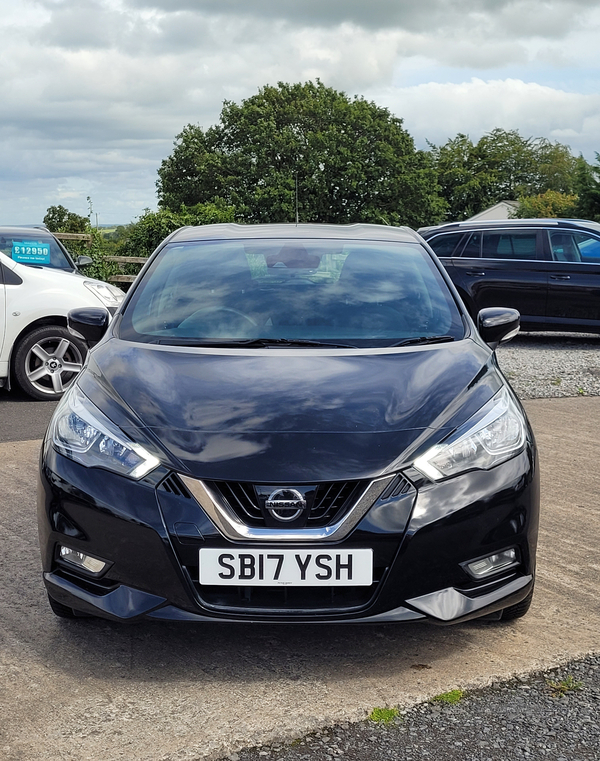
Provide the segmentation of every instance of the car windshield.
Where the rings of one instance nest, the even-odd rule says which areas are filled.
[[[73,272],[74,266],[54,237],[47,235],[40,235],[40,230],[33,229],[5,231],[0,232],[0,251],[10,258],[22,264],[68,270]]]
[[[443,279],[427,253],[419,244],[319,239],[248,239],[173,243],[161,250],[135,291],[123,315],[119,334],[122,339],[172,345],[302,343],[312,345],[324,343],[340,346],[374,346],[459,339],[465,335],[461,315]]]

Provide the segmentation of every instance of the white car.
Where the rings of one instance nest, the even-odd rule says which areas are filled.
[[[86,344],[67,330],[67,314],[72,308],[102,306],[114,313],[125,296],[121,290],[107,283],[84,276],[59,241],[45,228],[0,227],[0,387],[9,386],[13,380],[31,397],[44,400],[58,399],[70,385],[83,365],[87,349]],[[83,265],[92,261],[88,257],[79,257],[76,264]]]

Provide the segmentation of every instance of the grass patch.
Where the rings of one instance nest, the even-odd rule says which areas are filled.
[[[454,705],[460,702],[464,696],[464,692],[460,689],[456,689],[451,691],[438,695],[432,698],[432,702],[440,703],[448,705]]]
[[[577,681],[570,675],[559,681],[554,681],[546,678],[546,683],[553,693],[554,697],[562,697],[570,692],[581,690],[583,686],[583,682]]]
[[[369,720],[379,724],[388,725],[392,723],[395,720],[399,713],[398,708],[383,708],[377,707],[373,709],[368,717]]]

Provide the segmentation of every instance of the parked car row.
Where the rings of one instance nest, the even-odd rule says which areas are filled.
[[[520,312],[522,329],[538,330],[600,332],[600,225],[590,221],[545,219],[453,223],[419,229],[420,233],[437,255],[453,281],[472,318],[483,308],[499,306],[513,308]],[[83,276],[78,269],[89,257],[80,257],[75,263],[59,241],[43,228],[5,228],[0,228],[0,386],[15,382],[32,398],[49,400],[58,399],[73,381],[82,366],[87,349],[82,340],[68,331],[66,317],[71,308],[101,304],[114,313],[125,296],[117,287]]]
[[[495,348],[524,328],[542,330],[599,330],[600,225],[566,219],[446,224],[420,231],[371,225],[217,225],[177,230],[159,246],[125,299],[115,287],[83,277],[64,249],[46,230],[0,230],[0,313],[3,317],[1,378],[13,376],[32,397],[61,399],[45,437],[41,461],[38,512],[44,581],[52,610],[63,619],[94,615],[120,621],[142,618],[179,621],[348,622],[430,621],[445,624],[484,616],[511,620],[526,614],[533,596],[539,501],[539,476],[534,438],[523,409],[497,366]]]
[[[102,306],[114,313],[125,296],[121,290],[107,283],[84,276],[77,268],[92,261],[89,257],[80,257],[75,262],[61,243],[45,228],[0,227],[0,387],[16,382],[31,398],[46,400],[58,399],[71,384],[82,367],[87,350],[85,342],[67,330],[67,315],[72,308],[87,306],[93,307]]]

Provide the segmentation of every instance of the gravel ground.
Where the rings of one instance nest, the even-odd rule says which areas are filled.
[[[586,395],[600,395],[600,335],[580,334],[562,334],[522,333],[506,345],[498,349],[497,354],[500,366],[520,398],[541,398]]]
[[[432,758],[447,761],[505,761],[509,759],[548,759],[552,761],[600,761],[600,657],[599,653],[545,673],[522,677],[475,692],[460,694],[458,702],[449,703],[439,699],[404,710],[391,709],[396,714],[388,724],[371,720],[327,728],[287,743],[243,750],[225,757],[231,761],[302,761],[330,761],[337,758],[358,761],[421,761]],[[500,366],[520,398],[544,398],[600,394],[600,335],[523,333],[497,352]]]
[[[600,656],[591,656],[550,672],[517,679],[475,692],[456,695],[458,702],[451,704],[443,701],[444,696],[399,712],[388,724],[371,720],[324,729],[289,743],[245,750],[225,757],[231,761],[303,761],[330,761],[337,758],[352,761],[421,761],[426,758],[447,761],[505,761],[509,759],[548,759],[554,761],[597,761],[600,757]]]

